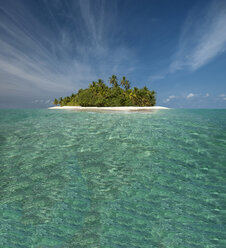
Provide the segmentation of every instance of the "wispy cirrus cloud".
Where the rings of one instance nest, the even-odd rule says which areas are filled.
[[[117,35],[117,5],[106,1],[98,0],[94,4],[92,0],[74,1],[52,1],[42,0],[38,2],[17,1],[8,0],[0,2],[0,77],[1,83],[0,88],[1,94],[15,95],[20,94],[25,96],[29,94],[37,98],[37,92],[45,94],[49,97],[68,94],[82,87],[86,87],[88,83],[100,77],[106,78],[112,73],[128,72],[126,71],[133,67],[133,52],[119,41],[117,47],[112,44],[111,36]]]
[[[170,66],[170,72],[175,72],[180,69],[187,68],[194,71],[208,63],[226,50],[226,2],[223,0],[216,0],[211,2],[209,5],[203,8],[203,6],[197,6],[189,15],[183,27],[183,30],[180,38],[178,50]]]
[[[151,75],[148,79],[148,81],[154,81],[161,80],[165,78],[165,75],[163,74],[158,74],[156,75]]]

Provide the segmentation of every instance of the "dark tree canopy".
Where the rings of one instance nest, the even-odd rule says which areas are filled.
[[[150,91],[146,86],[140,89],[136,87],[130,90],[130,82],[124,76],[120,82],[120,84],[123,88],[119,87],[117,76],[113,75],[108,79],[112,87],[108,87],[103,81],[102,79],[98,79],[98,81],[90,84],[88,88],[84,89],[80,89],[76,94],[72,94],[71,96],[67,96],[63,98],[61,97],[59,100],[55,99],[54,102],[55,105],[59,104],[62,106],[81,106],[85,107],[92,106],[100,107],[133,106],[154,106],[156,102],[156,95],[155,91]]]

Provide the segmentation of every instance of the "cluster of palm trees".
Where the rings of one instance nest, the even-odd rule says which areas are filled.
[[[59,105],[64,106],[78,106],[76,105],[85,106],[144,106],[154,106],[156,101],[155,96],[155,92],[150,90],[146,87],[139,89],[135,86],[132,90],[130,87],[131,85],[129,81],[124,75],[120,81],[116,75],[112,75],[109,79],[109,81],[112,87],[107,86],[102,79],[100,79],[91,83],[88,88],[79,90],[78,93],[62,98],[53,100],[55,105],[61,104]]]

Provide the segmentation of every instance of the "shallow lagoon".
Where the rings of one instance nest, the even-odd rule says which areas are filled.
[[[103,113],[50,110],[0,110],[0,236],[0,247],[37,247],[41,248],[56,247],[95,247],[112,248],[188,247],[226,247],[226,154],[226,110],[161,110],[150,113]]]

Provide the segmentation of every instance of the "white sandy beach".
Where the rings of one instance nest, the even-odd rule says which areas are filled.
[[[109,111],[140,111],[157,110],[168,109],[170,108],[160,106],[144,107],[131,106],[115,107],[90,107],[72,106],[56,106],[54,107],[50,107],[47,109],[55,109],[72,110],[91,110],[96,111],[100,110]]]

